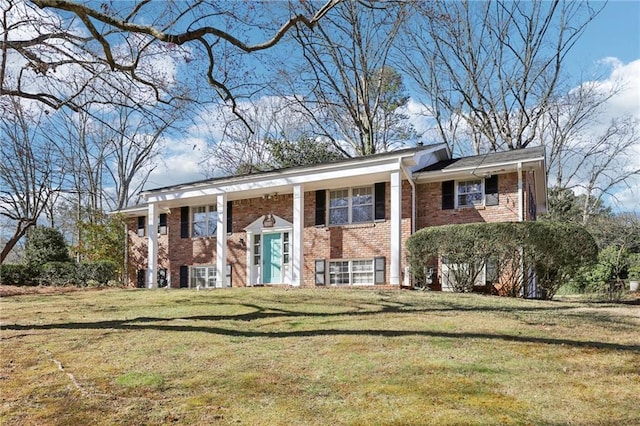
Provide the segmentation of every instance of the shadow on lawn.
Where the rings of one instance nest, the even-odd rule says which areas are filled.
[[[325,329],[293,331],[263,331],[230,329],[219,327],[169,324],[157,324],[161,322],[186,321],[237,321],[246,322],[263,319],[306,317],[363,316],[397,313],[416,313],[449,310],[457,310],[457,308],[445,309],[416,309],[413,305],[394,303],[393,305],[383,304],[381,310],[363,310],[343,312],[301,312],[270,308],[266,309],[258,305],[244,304],[239,305],[256,310],[245,314],[229,315],[204,315],[172,318],[152,317],[140,317],[132,319],[89,322],[74,322],[54,324],[28,325],[15,324],[2,326],[2,330],[30,331],[64,329],[83,330],[153,330],[177,332],[197,332],[236,337],[259,338],[278,338],[328,336],[372,336],[393,337],[416,336],[449,338],[454,339],[474,339],[497,340],[526,343],[540,343],[545,344],[640,352],[640,344],[625,344],[540,337],[522,335],[418,330],[387,330],[365,329],[348,330],[338,329]],[[548,309],[539,306],[535,309]]]

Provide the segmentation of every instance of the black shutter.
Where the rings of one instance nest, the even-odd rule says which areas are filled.
[[[180,266],[180,288],[188,288],[188,267],[187,265],[184,265]]]
[[[189,236],[189,207],[182,207],[181,210],[181,238],[188,238]]]
[[[455,187],[454,182],[455,181],[451,180],[442,182],[442,210],[454,209],[455,191]]]
[[[137,272],[137,288],[146,288],[146,269],[139,269]]]
[[[494,175],[485,179],[485,205],[490,206],[499,205],[498,184],[498,175]]]
[[[385,196],[386,182],[375,183],[375,203],[374,220],[385,220]]]
[[[226,228],[226,232],[229,234],[233,233],[232,232],[232,226],[233,222],[232,215],[232,210],[233,202],[231,201],[227,201],[227,208],[226,215],[227,213],[226,220],[227,221]]]
[[[385,284],[385,257],[374,257],[374,270],[375,274],[374,281],[375,284]]]
[[[316,205],[315,226],[326,225],[326,190],[316,190]]]
[[[326,263],[324,259],[316,259],[315,262],[315,285],[320,286],[322,286],[326,284],[326,278],[325,269]]]

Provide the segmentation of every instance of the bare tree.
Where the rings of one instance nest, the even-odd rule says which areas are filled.
[[[599,13],[603,6],[594,9],[587,3],[574,1],[550,2],[539,0],[524,2],[496,0],[484,2],[436,2],[426,5],[421,3],[415,4],[417,12],[407,29],[402,58],[404,69],[420,89],[440,135],[453,148],[461,149],[461,142],[470,142],[474,152],[524,148],[538,139],[539,121],[548,113],[549,107],[562,89],[563,66],[566,56],[584,31],[587,24]]]
[[[318,25],[314,31],[296,30],[294,39],[300,45],[303,55],[301,63],[292,68],[292,61],[287,61],[287,70],[282,70],[279,76],[288,84],[284,90],[289,93],[295,93],[299,109],[305,113],[314,126],[317,135],[328,138],[346,156],[367,155],[390,150],[414,136],[413,130],[401,111],[408,101],[401,75],[391,66],[390,57],[398,32],[406,20],[408,4],[389,2],[378,5],[374,2],[364,2],[352,0],[339,3]]]
[[[234,66],[233,55],[263,51],[276,45],[293,28],[301,25],[312,29],[339,0],[329,0],[307,15],[296,12],[299,7],[292,3],[288,18],[277,28],[268,27],[260,34],[261,40],[252,40],[251,36],[263,29],[262,23],[251,20],[257,14],[243,3],[195,2],[102,2],[93,7],[89,3],[67,0],[9,0],[2,3],[2,23],[3,35],[0,41],[0,95],[10,95],[37,100],[55,109],[67,106],[74,110],[83,109],[88,98],[93,103],[113,104],[110,94],[124,94],[133,83],[139,91],[162,102],[173,102],[176,98],[196,99],[197,92],[174,91],[161,67],[167,58],[182,59],[183,74],[190,75],[196,69],[203,78],[234,111],[236,106],[233,75],[241,73]],[[67,80],[70,74],[77,77],[71,85]]]
[[[636,150],[640,150],[640,120],[630,115],[608,117],[607,110],[609,101],[623,89],[622,83],[616,81],[612,86],[599,84],[597,80],[584,83],[549,103],[547,112],[538,122],[538,136],[546,148],[548,160],[547,169],[551,184],[556,190],[551,193],[562,194],[564,190],[570,190],[580,194],[581,223],[586,224],[594,214],[600,213],[606,196],[614,196],[614,191],[631,183],[634,177],[640,176],[640,169],[627,159]]]
[[[64,176],[64,166],[53,147],[46,143],[42,143],[42,139],[38,133],[43,120],[44,114],[40,111],[34,112],[29,109],[28,103],[23,103],[16,97],[3,97],[0,106],[2,113],[0,120],[0,215],[10,220],[14,227],[13,234],[8,238],[0,253],[0,263],[2,263],[14,246],[37,222],[53,198],[59,194]]]

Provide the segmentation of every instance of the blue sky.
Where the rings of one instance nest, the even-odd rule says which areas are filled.
[[[596,9],[605,7],[600,13],[587,27],[583,35],[569,53],[564,62],[567,90],[583,82],[596,80],[605,87],[621,80],[625,85],[625,91],[610,102],[606,108],[606,112],[600,119],[618,117],[631,114],[640,120],[640,0],[627,1],[614,0],[607,3],[599,1],[589,3]],[[173,169],[168,174],[166,168],[160,168],[152,173],[147,188],[163,186],[178,181],[189,181],[203,178],[203,155],[206,150],[207,140],[196,134],[190,134],[186,137],[182,136],[181,141],[173,141],[171,145],[171,157],[180,161],[171,161],[169,167]],[[640,197],[640,179],[633,179],[628,187],[621,187],[618,196],[618,203],[622,209],[640,210],[640,205],[637,201]],[[640,168],[640,151],[639,154],[630,156],[632,162],[637,162]]]
[[[582,70],[588,71],[597,61],[607,57],[614,57],[627,64],[640,58],[640,0],[613,0],[608,2],[601,13],[587,26],[586,31],[570,53],[567,63],[572,75],[580,75]],[[601,7],[605,2],[593,2],[595,7]]]

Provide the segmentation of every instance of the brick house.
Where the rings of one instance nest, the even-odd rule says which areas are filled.
[[[536,148],[453,159],[446,144],[436,144],[369,156],[310,166],[296,167],[242,176],[217,178],[144,191],[141,195],[147,204],[121,210],[127,219],[127,245],[128,285],[151,288],[167,286],[175,288],[247,286],[284,284],[304,287],[345,285],[398,287],[411,284],[405,261],[405,241],[415,230],[434,225],[483,222],[536,220],[536,214],[546,212],[546,181],[544,148]]]

